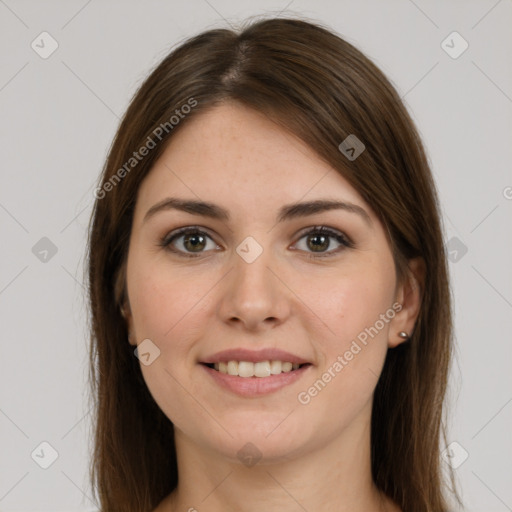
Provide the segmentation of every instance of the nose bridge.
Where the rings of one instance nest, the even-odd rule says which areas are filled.
[[[271,319],[275,322],[281,322],[287,313],[285,292],[282,284],[275,274],[272,252],[269,248],[265,248],[252,237],[247,237],[237,246],[233,256],[233,266],[226,283],[227,288],[223,294],[221,313],[224,321],[231,321],[237,319],[246,325],[246,327],[254,328],[259,324]]]

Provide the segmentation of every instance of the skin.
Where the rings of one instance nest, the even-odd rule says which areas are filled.
[[[230,101],[192,118],[174,137],[139,189],[131,234],[126,274],[128,294],[127,319],[133,346],[149,337],[161,352],[151,365],[141,365],[143,376],[154,399],[174,425],[179,474],[179,488],[160,503],[157,512],[197,510],[253,512],[273,508],[283,512],[305,510],[347,512],[400,511],[396,504],[378,492],[372,481],[370,459],[370,422],[373,393],[388,350],[403,342],[398,332],[412,333],[420,307],[423,270],[420,260],[410,261],[411,278],[402,284],[397,282],[392,254],[381,222],[353,187],[306,145],[256,111]],[[237,347],[253,349],[276,347],[301,356],[313,364],[305,375],[284,389],[258,398],[242,398],[219,387],[198,362],[217,351]],[[350,346],[359,333],[376,322],[397,301],[403,307],[306,406],[298,402],[298,393],[306,391]],[[364,207],[371,220],[371,227],[359,215],[341,210],[332,210],[276,224],[277,210],[285,204],[316,199],[340,199]],[[232,214],[229,222],[171,209],[157,213],[144,221],[145,214],[153,205],[170,196],[214,202]],[[185,258],[158,245],[170,232],[184,226],[200,226],[208,235],[196,258]],[[330,257],[320,258],[310,238],[302,232],[319,224],[344,233],[355,243],[354,249],[342,246],[332,237],[320,254],[331,253]],[[236,247],[250,235],[263,247],[263,253],[250,265],[236,253]],[[256,446],[262,457],[258,464],[247,468],[237,457],[237,453],[248,441]],[[192,244],[185,245],[183,236],[172,243],[176,250],[195,254]]]

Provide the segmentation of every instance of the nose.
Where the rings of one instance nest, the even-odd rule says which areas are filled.
[[[284,322],[290,313],[290,291],[284,283],[275,263],[271,258],[270,251],[264,250],[255,260],[249,263],[237,253],[233,252],[233,266],[223,281],[222,297],[219,312],[222,321],[245,331],[262,332],[276,327]]]

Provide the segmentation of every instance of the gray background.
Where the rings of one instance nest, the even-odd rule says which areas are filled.
[[[456,319],[457,357],[452,370],[450,442],[455,442],[446,460],[453,464],[468,511],[503,512],[512,510],[512,342],[511,216],[512,208],[511,137],[512,133],[511,0],[450,1],[402,0],[386,1],[236,0],[190,0],[186,2],[85,1],[47,2],[0,0],[0,96],[1,164],[0,217],[2,241],[0,283],[1,342],[0,373],[0,511],[66,511],[95,510],[87,475],[90,446],[89,403],[87,397],[87,331],[83,271],[86,229],[93,201],[92,193],[119,120],[133,92],[154,65],[180,40],[208,28],[228,26],[247,16],[268,13],[305,16],[327,23],[376,62],[398,88],[425,141],[442,202],[446,242],[450,248]],[[441,44],[455,30],[469,43],[469,48],[455,59],[444,50],[448,44],[454,53],[463,47],[454,37]],[[56,51],[45,60],[30,46],[34,40],[44,52],[51,48],[45,30],[59,43]],[[48,470],[39,466],[50,461],[51,451],[39,445],[46,440],[59,454]]]

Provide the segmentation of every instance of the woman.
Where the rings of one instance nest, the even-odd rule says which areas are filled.
[[[320,25],[293,19],[267,19],[252,23],[239,33],[213,29],[184,42],[161,62],[137,91],[118,129],[97,191],[89,238],[89,276],[92,323],[91,377],[97,404],[95,446],[91,472],[104,511],[248,511],[263,510],[448,512],[439,447],[444,434],[443,407],[452,347],[452,319],[449,286],[437,195],[419,135],[397,94],[380,70],[353,46]]]

